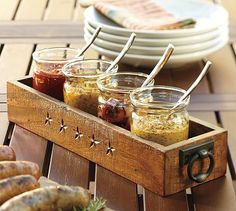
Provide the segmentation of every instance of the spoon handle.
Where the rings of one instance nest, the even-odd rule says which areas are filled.
[[[122,50],[116,58],[108,68],[106,71],[106,73],[109,73],[114,67],[123,57],[129,49],[133,43],[135,39],[136,35],[135,33],[132,33],[129,39],[126,44]]]
[[[92,36],[88,42],[77,55],[78,57],[84,54],[85,51],[87,50],[97,37],[102,28],[99,26],[98,26]]]
[[[177,108],[179,104],[188,97],[197,86],[206,74],[207,73],[209,68],[212,63],[209,61],[208,60],[204,67],[202,71],[198,77],[190,87],[185,93],[177,102],[172,108],[172,110],[176,108],[176,106]]]
[[[169,59],[174,50],[174,46],[171,44],[169,44],[166,49],[164,53],[159,61],[151,72],[147,78],[143,83],[141,87],[147,86],[151,81],[160,71]]]

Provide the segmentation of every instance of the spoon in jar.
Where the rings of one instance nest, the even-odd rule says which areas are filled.
[[[77,57],[82,56],[86,50],[90,47],[93,42],[94,42],[102,28],[99,26],[98,26],[90,39],[87,43],[80,51],[77,55]]]
[[[174,50],[174,46],[171,44],[169,44],[166,49],[164,53],[159,61],[153,69],[147,78],[143,83],[141,87],[147,86],[152,80],[160,71],[167,62],[172,54]]]
[[[209,61],[208,60],[200,74],[195,81],[194,81],[190,87],[185,93],[176,103],[170,110],[173,110],[177,108],[182,102],[184,100],[189,96],[198,85],[203,78],[206,74],[208,72],[209,68],[210,67],[212,63]],[[170,116],[172,113],[174,112],[170,113]]]
[[[129,39],[126,44],[122,50],[116,58],[108,68],[105,73],[107,73],[111,72],[111,71],[115,66],[124,56],[130,48],[132,45],[136,37],[136,34],[134,33],[132,33]]]

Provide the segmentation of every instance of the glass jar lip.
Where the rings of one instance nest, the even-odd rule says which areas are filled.
[[[159,109],[164,110],[169,110],[177,103],[175,102],[171,103],[171,102],[165,105],[166,106],[155,103],[151,104],[148,102],[141,102],[140,100],[136,99],[136,96],[137,94],[145,91],[157,89],[162,90],[172,91],[176,91],[183,94],[187,91],[183,89],[178,87],[162,85],[154,85],[156,86],[143,87],[135,89],[134,91],[130,93],[130,97],[131,103],[134,107],[141,108]],[[188,105],[190,100],[190,96],[189,96],[179,104],[178,109],[184,108]]]
[[[60,64],[60,63],[62,64],[74,61],[75,60],[82,60],[84,56],[83,55],[79,56],[76,56],[77,55],[80,53],[80,49],[73,48],[67,47],[53,47],[49,48],[44,48],[34,51],[32,55],[34,61],[39,63],[40,62],[55,63],[55,62]],[[45,59],[40,58],[40,54],[47,53],[51,53],[59,51],[60,50],[65,50],[70,51],[75,53],[75,56],[76,57],[69,59],[65,60],[51,59]]]
[[[95,62],[99,62],[109,64],[111,65],[112,63],[112,61],[105,60],[101,59],[84,59],[82,60],[77,60],[70,62],[63,66],[62,71],[62,73],[66,76],[64,77],[73,78],[90,78],[99,77],[104,75],[108,75],[104,72],[106,71],[99,73],[101,74],[93,74],[89,75],[81,74],[74,74],[69,71],[70,67],[79,63],[84,63]],[[114,65],[116,66],[110,71],[115,72],[118,70],[118,65]]]
[[[126,75],[135,76],[139,76],[147,78],[148,76],[148,74],[140,72],[119,72],[115,73],[111,73],[107,75],[100,77],[97,81],[97,85],[99,90],[105,92],[119,93],[123,93],[130,94],[134,89],[138,89],[137,88],[125,87],[117,89],[115,88],[109,88],[103,85],[103,81],[107,79],[106,78],[113,76]],[[150,83],[150,85],[154,85],[154,78]]]

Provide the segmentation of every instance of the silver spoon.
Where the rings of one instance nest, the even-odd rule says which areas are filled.
[[[171,109],[172,110],[176,109],[182,102],[184,100],[190,95],[200,82],[206,74],[208,72],[209,68],[210,67],[212,63],[209,61],[208,60],[204,67],[197,79],[196,79],[190,87],[185,93],[177,102]]]
[[[125,55],[132,45],[135,39],[136,35],[135,33],[132,33],[129,39],[126,44],[122,50],[116,58],[108,68],[106,71],[106,73],[109,73],[114,67],[123,57]]]
[[[164,53],[159,61],[153,69],[147,78],[143,83],[141,87],[147,86],[152,80],[160,71],[169,59],[172,54],[174,50],[174,46],[171,44],[169,44],[166,49]]]
[[[102,28],[99,26],[98,26],[90,39],[87,43],[81,50],[77,55],[77,57],[78,57],[84,54],[85,51],[87,50],[97,37]]]

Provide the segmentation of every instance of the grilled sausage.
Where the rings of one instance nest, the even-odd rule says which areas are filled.
[[[65,210],[73,208],[73,206],[77,207],[81,207],[83,208],[87,207],[90,201],[91,196],[88,190],[86,190],[80,187],[58,186],[49,186],[51,187],[46,187],[33,190],[14,197],[6,202],[0,207],[0,211],[34,211],[38,210],[43,211],[56,211],[59,209]]]
[[[29,175],[22,175],[18,176],[10,177],[6,179],[0,180],[0,204],[4,203],[4,202],[13,197],[22,193],[35,189],[39,187],[39,184],[37,180],[33,176]]]
[[[14,151],[11,147],[2,145],[0,145],[0,161],[12,161],[16,160],[16,156]]]
[[[0,163],[0,179],[4,179],[8,177],[28,174],[34,176],[37,180],[40,176],[39,166],[35,163],[27,161],[3,161],[1,162]]]

